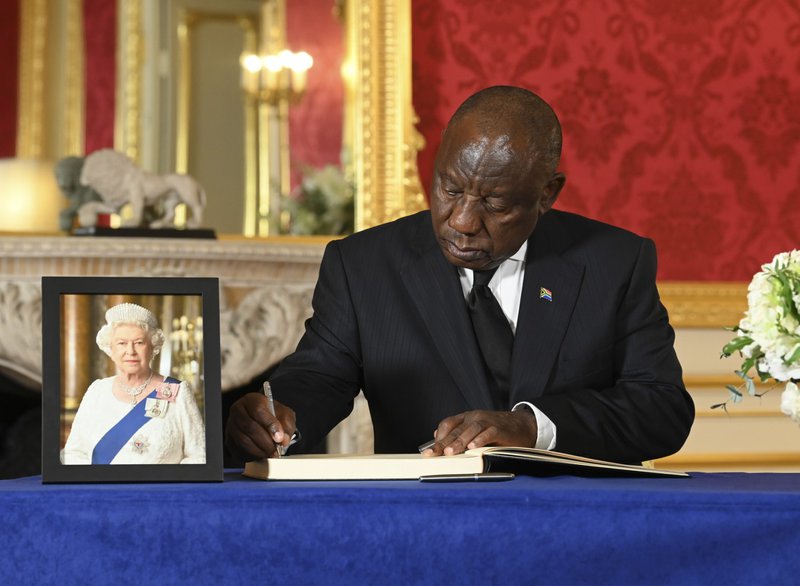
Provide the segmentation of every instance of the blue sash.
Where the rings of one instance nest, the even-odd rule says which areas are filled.
[[[146,399],[155,397],[158,389],[154,389],[147,397],[136,405],[99,440],[92,453],[92,464],[110,464],[113,459],[139,429],[150,420],[145,414]]]

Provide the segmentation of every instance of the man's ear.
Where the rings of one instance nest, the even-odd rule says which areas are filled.
[[[540,198],[539,203],[540,213],[543,214],[552,208],[558,197],[566,181],[566,177],[563,173],[555,172],[545,186],[542,197]]]

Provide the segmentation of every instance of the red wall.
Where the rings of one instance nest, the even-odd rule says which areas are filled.
[[[16,151],[16,142],[18,87],[20,12],[19,0],[0,0],[0,158],[13,157]]]
[[[746,280],[777,252],[800,246],[800,5],[792,0],[684,0],[664,1],[506,0],[500,3],[475,0],[413,0],[413,99],[428,146],[418,157],[423,183],[428,186],[441,130],[459,103],[477,89],[496,84],[520,85],[535,91],[550,102],[562,120],[565,136],[562,169],[569,179],[557,206],[626,227],[657,241],[661,280]]]
[[[312,55],[315,63],[308,73],[308,92],[298,104],[291,106],[289,120],[292,186],[298,185],[304,166],[322,167],[328,164],[339,165],[342,145],[344,92],[341,77],[342,56],[344,52],[343,39],[344,30],[343,25],[332,12],[333,1],[329,0],[292,0],[287,5],[287,42],[292,51],[305,51]]]
[[[85,106],[85,150],[87,154],[102,148],[111,148],[114,144],[115,98],[116,84],[116,3],[105,0],[83,0],[85,47],[85,87],[86,91]]]
[[[86,63],[86,119],[85,132],[87,153],[100,148],[113,147],[114,115],[116,35],[116,3],[105,0],[83,0],[84,16]],[[18,98],[20,23],[20,0],[0,0],[0,90],[0,157],[14,157],[16,150],[16,132],[18,112]]]

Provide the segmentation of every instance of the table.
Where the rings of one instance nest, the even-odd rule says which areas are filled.
[[[330,482],[266,482],[242,478],[236,471],[228,471],[222,484],[157,484],[41,485],[39,477],[0,481],[0,574],[8,584],[136,583],[244,584],[269,582],[293,586],[304,584],[637,584],[758,584],[795,582],[800,564],[800,474],[697,473],[690,479],[631,478],[519,477],[509,482],[428,484],[414,481]]]

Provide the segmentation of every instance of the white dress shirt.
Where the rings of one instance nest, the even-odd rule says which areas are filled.
[[[515,335],[518,318],[524,277],[527,246],[527,240],[517,252],[499,266],[488,286],[498,301]],[[512,412],[524,407],[531,409],[535,415],[537,423],[538,433],[535,447],[541,449],[552,450],[556,443],[556,428],[553,422],[540,410],[530,403],[522,401],[513,406]],[[459,267],[458,270],[463,293],[466,301],[473,286],[473,270]]]

